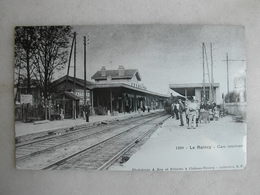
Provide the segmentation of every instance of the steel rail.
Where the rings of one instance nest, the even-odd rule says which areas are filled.
[[[41,150],[36,151],[22,156],[16,158],[17,161],[21,161],[39,154],[45,152],[50,151],[56,148],[62,147],[62,146],[67,144],[69,143],[73,143],[87,138],[93,136],[100,134],[104,132],[109,131],[114,129],[114,127],[109,127],[97,132],[88,134],[74,139],[70,139],[59,144],[54,145]],[[128,122],[125,124],[121,124],[123,125],[127,125],[127,123],[129,123],[138,122],[136,121],[145,120],[143,119],[151,117],[155,117],[160,114],[155,114],[157,115],[145,115],[144,117],[140,118],[135,118],[138,120],[130,121],[126,121]],[[67,134],[63,134],[67,136],[74,133],[71,133]],[[57,137],[59,137],[58,135]],[[54,138],[53,136],[52,138]]]
[[[36,143],[45,141],[51,139],[59,137],[65,136],[87,130],[89,129],[98,127],[98,124],[95,124],[97,125],[83,127],[79,127],[79,129],[68,132],[65,132],[65,133],[52,136],[50,136],[42,138],[27,142],[27,140],[24,144],[24,142],[16,144],[16,148],[19,148],[23,146],[30,145]],[[126,119],[111,121],[113,122],[109,123],[111,125],[116,124],[118,122],[128,122],[129,118],[126,118]],[[152,113],[145,115],[140,115],[143,117],[147,117],[158,114],[159,113]],[[133,116],[135,117],[131,117],[130,120],[135,119],[139,119],[140,116]],[[105,123],[104,125],[101,126],[105,126]]]
[[[146,121],[143,123],[135,125],[135,126],[128,129],[117,134],[107,138],[103,140],[102,141],[92,145],[86,148],[79,151],[75,152],[72,154],[62,159],[56,161],[42,168],[42,170],[50,169],[56,166],[58,166],[64,163],[68,160],[85,152],[91,149],[108,141],[114,138],[126,133],[139,127],[147,123],[148,123],[158,116],[156,116],[151,119]]]
[[[158,125],[159,125],[169,118],[170,116],[164,119],[160,122],[144,133],[140,136],[138,137],[129,144],[126,146],[111,158],[107,161],[101,166],[97,169],[100,170],[106,170],[111,166],[121,157],[127,152],[135,146],[148,135],[153,133],[157,128],[158,130]]]

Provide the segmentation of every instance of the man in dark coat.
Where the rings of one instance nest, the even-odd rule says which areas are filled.
[[[183,119],[183,114],[185,110],[184,104],[182,103],[181,99],[178,99],[179,106],[179,110],[180,122],[180,126],[184,126]]]
[[[89,122],[90,108],[90,106],[88,102],[87,103],[85,107],[85,110],[86,122]]]

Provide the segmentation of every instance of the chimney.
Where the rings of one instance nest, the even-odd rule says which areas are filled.
[[[101,75],[102,77],[106,76],[106,70],[105,66],[102,66],[101,71]]]
[[[124,66],[120,65],[119,66],[118,68],[119,72],[119,76],[124,76],[125,75],[125,71]]]

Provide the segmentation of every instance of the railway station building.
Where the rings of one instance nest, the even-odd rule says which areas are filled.
[[[92,76],[93,81],[86,81],[86,97],[91,107],[91,114],[102,115],[111,114],[115,115],[118,113],[135,112],[144,108],[147,110],[162,109],[164,108],[164,103],[170,97],[167,95],[161,94],[148,90],[141,82],[141,77],[139,71],[136,69],[126,69],[122,66],[115,70],[107,70],[104,66]],[[75,83],[74,81],[74,77],[68,76],[63,76],[53,82],[51,86],[53,90],[52,101],[53,109],[58,114],[62,108],[66,118],[78,118],[83,115],[84,95],[84,79],[75,78]],[[76,113],[72,113],[74,109]]]
[[[148,110],[157,109],[163,109],[165,101],[169,98],[169,96],[150,91],[141,83],[141,77],[139,71],[136,69],[126,69],[122,66],[115,70],[108,70],[103,66],[100,70],[95,73],[91,78],[95,80],[93,88],[93,104],[96,114],[101,114],[110,113],[114,114],[128,112],[134,112],[144,108]]]
[[[185,83],[183,84],[171,84],[170,83],[169,88],[182,95],[186,97],[194,96],[197,100],[202,101],[203,97],[203,83]],[[221,100],[219,88],[219,83],[213,83],[212,88],[213,93],[213,97],[212,97],[214,102],[219,105],[220,103],[221,105]],[[208,83],[206,83],[204,84],[205,88],[205,96],[206,100],[209,100],[210,88],[210,84]]]

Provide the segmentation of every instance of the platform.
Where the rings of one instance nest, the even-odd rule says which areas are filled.
[[[49,132],[53,131],[57,131],[61,129],[70,128],[76,128],[82,126],[89,126],[97,124],[95,123],[107,122],[115,120],[121,120],[126,119],[130,117],[136,117],[139,115],[148,114],[150,113],[162,111],[163,110],[152,110],[149,112],[139,112],[125,113],[121,113],[115,116],[107,115],[98,115],[90,116],[89,121],[91,121],[87,123],[83,118],[75,119],[67,119],[61,120],[49,121],[46,123],[36,123],[38,124],[30,123],[25,123],[17,121],[15,123],[15,136],[18,137],[25,136],[31,134]]]
[[[180,171],[191,170],[191,171],[206,170],[244,169],[246,163],[246,125],[247,124],[233,121],[231,116],[227,116],[217,121],[212,121],[207,124],[199,124],[199,127],[195,129],[187,129],[187,126],[179,126],[179,121],[171,118],[166,121],[150,138],[128,161],[123,164],[118,164],[110,168],[112,170],[155,170]]]

